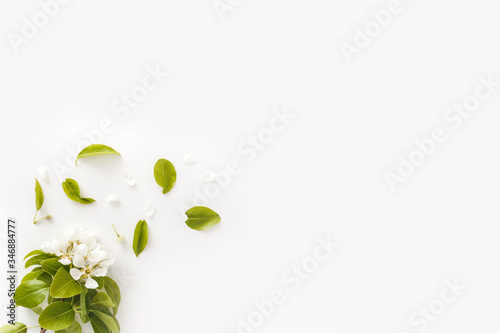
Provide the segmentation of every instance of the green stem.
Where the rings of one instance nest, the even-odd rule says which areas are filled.
[[[37,210],[34,217],[33,223],[35,224],[39,221],[36,221],[37,213],[38,215],[38,210]]]
[[[117,231],[113,223],[112,226],[117,236],[117,237],[121,237]]]
[[[39,221],[43,220],[47,219],[45,220],[48,220],[53,217],[50,215],[46,215],[48,216],[45,216],[33,222],[35,223],[33,224],[37,224]],[[35,214],[35,218],[36,220],[36,216]]]

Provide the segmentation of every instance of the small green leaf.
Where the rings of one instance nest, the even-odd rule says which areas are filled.
[[[17,322],[15,322],[14,325],[10,324],[4,326],[0,328],[0,333],[26,333],[27,331],[27,326],[24,324]]]
[[[33,251],[32,251],[25,256],[24,259],[25,260],[30,257],[35,256],[33,255],[48,254],[41,250],[35,250]]]
[[[28,308],[32,308],[36,307],[44,301],[47,296],[49,291],[49,287],[45,282],[37,280],[30,280],[20,284],[15,293],[15,297],[16,305]]]
[[[117,324],[112,316],[103,312],[99,310],[92,310],[92,311],[106,326],[109,330],[113,332],[117,333],[121,332]]]
[[[169,161],[165,159],[159,159],[156,163],[154,167],[154,177],[158,185],[162,187],[163,189],[162,193],[165,194],[169,192],[173,187],[176,181],[177,176],[175,168],[173,164]]]
[[[43,270],[33,270],[33,271],[25,275],[22,280],[21,283],[26,282],[28,281],[37,279],[37,278],[40,274],[44,273]]]
[[[82,329],[80,324],[78,322],[74,321],[72,325],[62,330],[59,330],[54,333],[81,333]]]
[[[43,310],[40,306],[36,306],[38,307],[32,308],[32,311],[36,313],[38,315],[40,315]]]
[[[49,274],[53,276],[55,276],[58,271],[63,265],[60,263],[58,258],[54,258],[52,259],[48,259],[41,262],[42,269]]]
[[[110,331],[103,321],[95,314],[92,311],[89,315],[89,317],[94,333],[109,333]]]
[[[186,212],[188,219],[185,223],[191,228],[197,230],[205,230],[211,228],[217,224],[221,221],[221,217],[217,213],[210,209],[206,207],[201,206],[197,206],[190,209]]]
[[[56,256],[51,254],[45,253],[37,255],[36,255],[27,260],[25,264],[25,268],[27,268],[34,265],[41,265],[41,262],[45,260],[53,258],[57,258]]]
[[[111,299],[107,294],[103,292],[99,292],[92,300],[91,302],[91,306],[96,307],[113,308],[115,305]]]
[[[142,220],[137,223],[134,234],[133,245],[133,250],[137,257],[143,252],[148,242],[148,226],[146,220]]]
[[[75,313],[73,308],[71,304],[64,302],[56,302],[47,306],[41,313],[38,321],[41,326],[42,327],[49,330],[58,331],[65,329],[71,326],[75,319]]]
[[[81,313],[80,315],[83,323],[85,323],[88,321],[89,307],[87,303],[87,289],[83,284],[82,287],[82,292],[80,295],[80,299]]]
[[[41,209],[42,206],[44,201],[44,197],[42,189],[38,180],[35,177],[36,183],[35,189],[36,195],[36,209],[37,211]]]
[[[103,280],[105,284],[104,287],[108,295],[112,300],[115,306],[114,306],[113,310],[113,314],[116,315],[121,301],[121,294],[120,289],[116,282],[112,279],[109,277],[102,277]]]
[[[108,146],[100,144],[94,144],[85,148],[79,153],[75,162],[75,166],[76,166],[79,159],[83,157],[93,156],[104,155],[120,155],[120,153]]]
[[[49,287],[51,284],[53,279],[51,275],[46,272],[42,272],[36,279],[45,282]]]
[[[54,298],[69,298],[79,294],[82,292],[82,288],[79,283],[75,281],[69,273],[63,266],[58,271],[54,277],[53,282],[50,288],[50,295]]]
[[[75,180],[68,178],[62,184],[63,189],[67,196],[72,200],[76,202],[78,202],[82,204],[89,204],[95,202],[95,200],[91,198],[82,198],[80,195],[80,189],[78,184]]]

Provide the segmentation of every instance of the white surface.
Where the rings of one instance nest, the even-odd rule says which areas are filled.
[[[295,264],[312,255],[318,237],[330,236],[343,245],[270,316],[255,332],[395,332],[418,332],[408,321],[411,315],[441,295],[445,279],[456,278],[469,288],[432,323],[427,332],[499,331],[500,294],[498,189],[500,185],[498,156],[500,89],[456,131],[449,131],[449,139],[393,194],[382,176],[397,167],[397,157],[415,150],[414,140],[428,137],[432,129],[441,125],[444,111],[475,91],[479,75],[494,74],[499,81],[498,5],[490,0],[464,1],[413,1],[348,65],[339,48],[341,41],[352,42],[355,27],[370,22],[370,11],[387,7],[388,1],[284,1],[244,1],[221,22],[209,1],[71,1],[16,55],[6,37],[9,32],[20,32],[23,16],[31,16],[40,9],[37,1],[3,1],[0,5],[0,88],[1,135],[0,204],[2,220],[11,215],[19,221],[18,251],[20,256],[39,246],[47,238],[70,225],[84,226],[100,235],[101,242],[113,247],[119,256],[111,275],[118,279],[123,294],[119,318],[123,332],[237,332],[237,317],[246,317],[255,309],[253,303],[268,298],[274,289],[289,290],[281,277]],[[102,139],[123,155],[83,160],[64,176],[79,180],[83,195],[95,198],[97,203],[85,207],[67,199],[51,166],[51,184],[42,183],[46,201],[42,212],[55,217],[34,227],[34,180],[39,166],[65,162],[68,149],[77,150],[85,145],[83,132],[95,129],[104,117],[112,120],[115,128]],[[198,176],[207,170],[223,170],[231,159],[239,161],[242,171],[209,205],[224,218],[218,227],[202,233],[187,229],[180,207],[191,207],[195,189],[203,189]],[[285,106],[298,117],[250,162],[237,151],[240,144],[269,125],[274,109]],[[124,119],[112,111],[113,103],[143,81],[147,69],[158,66],[171,75]],[[146,251],[136,260],[131,248],[134,226],[144,215],[144,202],[152,199],[158,212],[149,219],[151,238]],[[152,176],[153,165],[158,158],[168,158],[178,169],[178,183],[168,195],[162,195]],[[122,170],[129,169],[137,180],[135,188],[125,185]],[[181,161],[188,152],[199,156],[196,165],[186,166]],[[23,310],[18,320],[34,325],[36,317]],[[116,243],[111,223],[128,239],[122,244]],[[109,193],[116,193],[122,202],[115,206],[104,201]],[[5,272],[5,238],[2,237],[0,269]],[[1,278],[0,293],[7,289]]]

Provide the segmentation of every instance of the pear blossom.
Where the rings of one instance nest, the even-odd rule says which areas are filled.
[[[60,257],[59,261],[61,264],[70,266],[70,275],[76,280],[80,282],[85,282],[85,287],[89,289],[96,289],[99,283],[92,277],[101,277],[106,276],[109,267],[114,263],[116,259],[112,251],[98,243],[96,236],[81,228],[69,228],[63,233],[59,234],[57,238],[51,241],[44,242],[41,247],[44,252],[53,254]]]

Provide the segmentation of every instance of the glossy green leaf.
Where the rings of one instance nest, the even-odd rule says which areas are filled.
[[[82,204],[89,204],[95,202],[95,200],[91,198],[82,198],[80,195],[80,189],[78,184],[75,180],[68,178],[62,184],[63,189],[67,196],[72,200],[76,202],[78,202]]]
[[[89,307],[87,301],[87,293],[88,289],[83,285],[82,286],[82,292],[80,295],[80,303],[81,311],[80,316],[82,320],[83,323],[86,323],[88,321]]]
[[[37,255],[44,254],[48,254],[41,250],[35,250],[33,251],[32,251],[25,256],[24,259],[25,260],[30,257]]]
[[[82,331],[81,325],[78,322],[74,321],[71,326],[68,327],[62,330],[59,330],[54,333],[81,333]]]
[[[32,280],[38,279],[37,278],[40,274],[44,273],[43,270],[34,270],[31,272],[26,274],[23,278],[21,282],[22,283]]]
[[[56,256],[51,254],[43,253],[44,254],[39,254],[31,257],[31,258],[27,260],[25,264],[25,268],[27,268],[34,265],[41,265],[41,262],[48,259],[57,258]]]
[[[50,295],[55,298],[67,298],[72,297],[81,293],[82,292],[82,288],[79,283],[75,281],[69,273],[63,266],[58,271],[54,277],[53,283],[50,288]]]
[[[73,308],[71,304],[64,302],[56,302],[47,306],[41,313],[38,321],[41,326],[42,327],[49,330],[57,331],[65,329],[71,326],[75,319],[75,313]]]
[[[146,220],[142,220],[137,223],[134,234],[133,245],[133,250],[137,257],[143,252],[147,245],[148,241],[148,226]]]
[[[58,258],[54,258],[52,259],[48,259],[41,262],[42,269],[49,274],[53,276],[55,276],[58,271],[63,265],[60,263]]]
[[[98,283],[98,287],[95,289],[99,290],[102,290],[104,287],[104,283],[102,277],[93,277],[94,280]]]
[[[92,312],[92,313],[89,314],[89,317],[94,333],[109,333],[111,332],[105,324],[97,315]]]
[[[37,211],[41,209],[42,206],[44,201],[44,197],[42,189],[38,180],[35,177],[36,183],[35,187],[36,197],[36,209]]]
[[[92,310],[93,313],[105,324],[108,329],[114,333],[119,333],[120,331],[119,327],[118,326],[113,317],[109,314],[107,314],[100,310]]]
[[[53,280],[52,276],[46,272],[42,272],[36,279],[44,282],[49,286],[50,286]]]
[[[37,314],[38,315],[40,315],[43,310],[40,306],[38,306],[31,309],[31,310]]]
[[[36,307],[44,301],[47,296],[49,291],[49,287],[45,282],[37,280],[32,280],[21,283],[16,290],[14,298],[16,302],[16,305],[28,308],[32,308]]]
[[[113,308],[115,305],[112,300],[107,294],[103,292],[100,292],[92,299],[91,304],[92,307],[96,307]]]
[[[201,206],[197,206],[190,209],[186,212],[188,219],[185,223],[191,228],[197,230],[205,230],[211,228],[217,224],[221,221],[221,217],[214,211],[206,207]]]
[[[121,301],[121,294],[120,289],[116,282],[112,279],[108,277],[104,277],[102,278],[105,284],[105,289],[108,295],[112,300],[115,306],[113,309],[113,314],[116,315]]]
[[[158,185],[162,187],[163,189],[162,193],[165,194],[169,192],[173,187],[176,181],[177,176],[175,167],[171,162],[165,159],[161,159],[156,162],[154,169],[154,177]]]
[[[78,160],[83,157],[93,156],[104,155],[120,155],[120,153],[108,146],[100,144],[94,144],[85,148],[79,153],[75,162],[75,165],[77,165]]]
[[[0,333],[26,333],[27,331],[27,327],[25,324],[17,322],[15,322],[14,325],[10,324],[4,326],[0,328]]]

